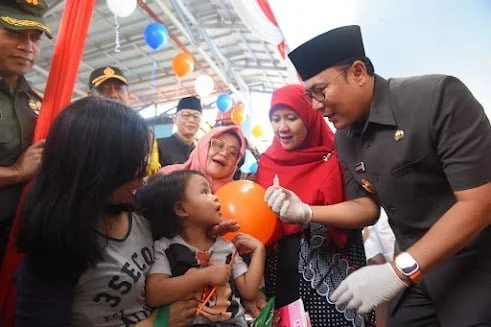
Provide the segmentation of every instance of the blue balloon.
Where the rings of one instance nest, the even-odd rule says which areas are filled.
[[[258,164],[259,163],[255,162],[249,167],[249,172],[252,173],[256,173],[258,169]]]
[[[244,173],[250,173],[250,168],[255,162],[256,164],[256,160],[255,158],[249,150],[246,150],[245,155],[244,162],[242,166],[240,167],[240,171]]]
[[[223,93],[219,95],[216,101],[217,108],[223,113],[224,113],[232,107],[233,102],[230,96],[226,93]]]
[[[160,49],[166,45],[168,41],[169,37],[169,33],[166,27],[162,24],[154,22],[147,25],[144,31],[144,38],[146,43],[154,50]]]

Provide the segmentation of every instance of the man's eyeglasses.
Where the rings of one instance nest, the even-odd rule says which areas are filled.
[[[326,99],[325,93],[325,89],[333,82],[342,74],[344,74],[348,71],[346,70],[350,67],[344,69],[331,80],[333,81],[329,82],[329,81],[320,86],[314,87],[310,89],[306,90],[306,91],[302,96],[302,97],[306,103],[310,105],[312,104],[312,100],[315,100],[320,103],[324,102]]]
[[[201,114],[197,112],[193,113],[189,112],[185,112],[181,111],[178,114],[185,120],[189,120],[193,119],[196,120],[200,120],[201,118]]]
[[[226,145],[228,144],[222,140],[218,139],[211,139],[210,144],[212,149],[217,152],[222,152],[225,148],[227,154],[235,159],[238,159],[240,155],[240,149],[235,146]]]

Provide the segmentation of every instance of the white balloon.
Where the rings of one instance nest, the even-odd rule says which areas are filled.
[[[106,0],[107,5],[110,11],[115,15],[119,17],[127,17],[131,15],[135,10],[137,5],[137,0]]]
[[[214,88],[214,82],[212,78],[208,75],[200,75],[196,78],[195,83],[195,90],[201,98],[208,96],[213,92]]]

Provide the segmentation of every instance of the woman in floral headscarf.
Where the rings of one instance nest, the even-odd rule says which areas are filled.
[[[238,126],[225,126],[214,128],[211,130],[199,140],[197,145],[190,155],[188,161],[183,164],[170,165],[160,169],[159,173],[167,174],[173,171],[190,169],[199,171],[206,175],[210,183],[213,193],[224,184],[231,182],[240,160],[245,155],[246,143],[244,137]]]

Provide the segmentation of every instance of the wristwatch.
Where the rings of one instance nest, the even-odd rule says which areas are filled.
[[[423,278],[423,275],[420,269],[419,265],[416,261],[408,252],[403,252],[396,256],[394,260],[396,268],[404,275],[408,277],[412,282],[417,282]]]

